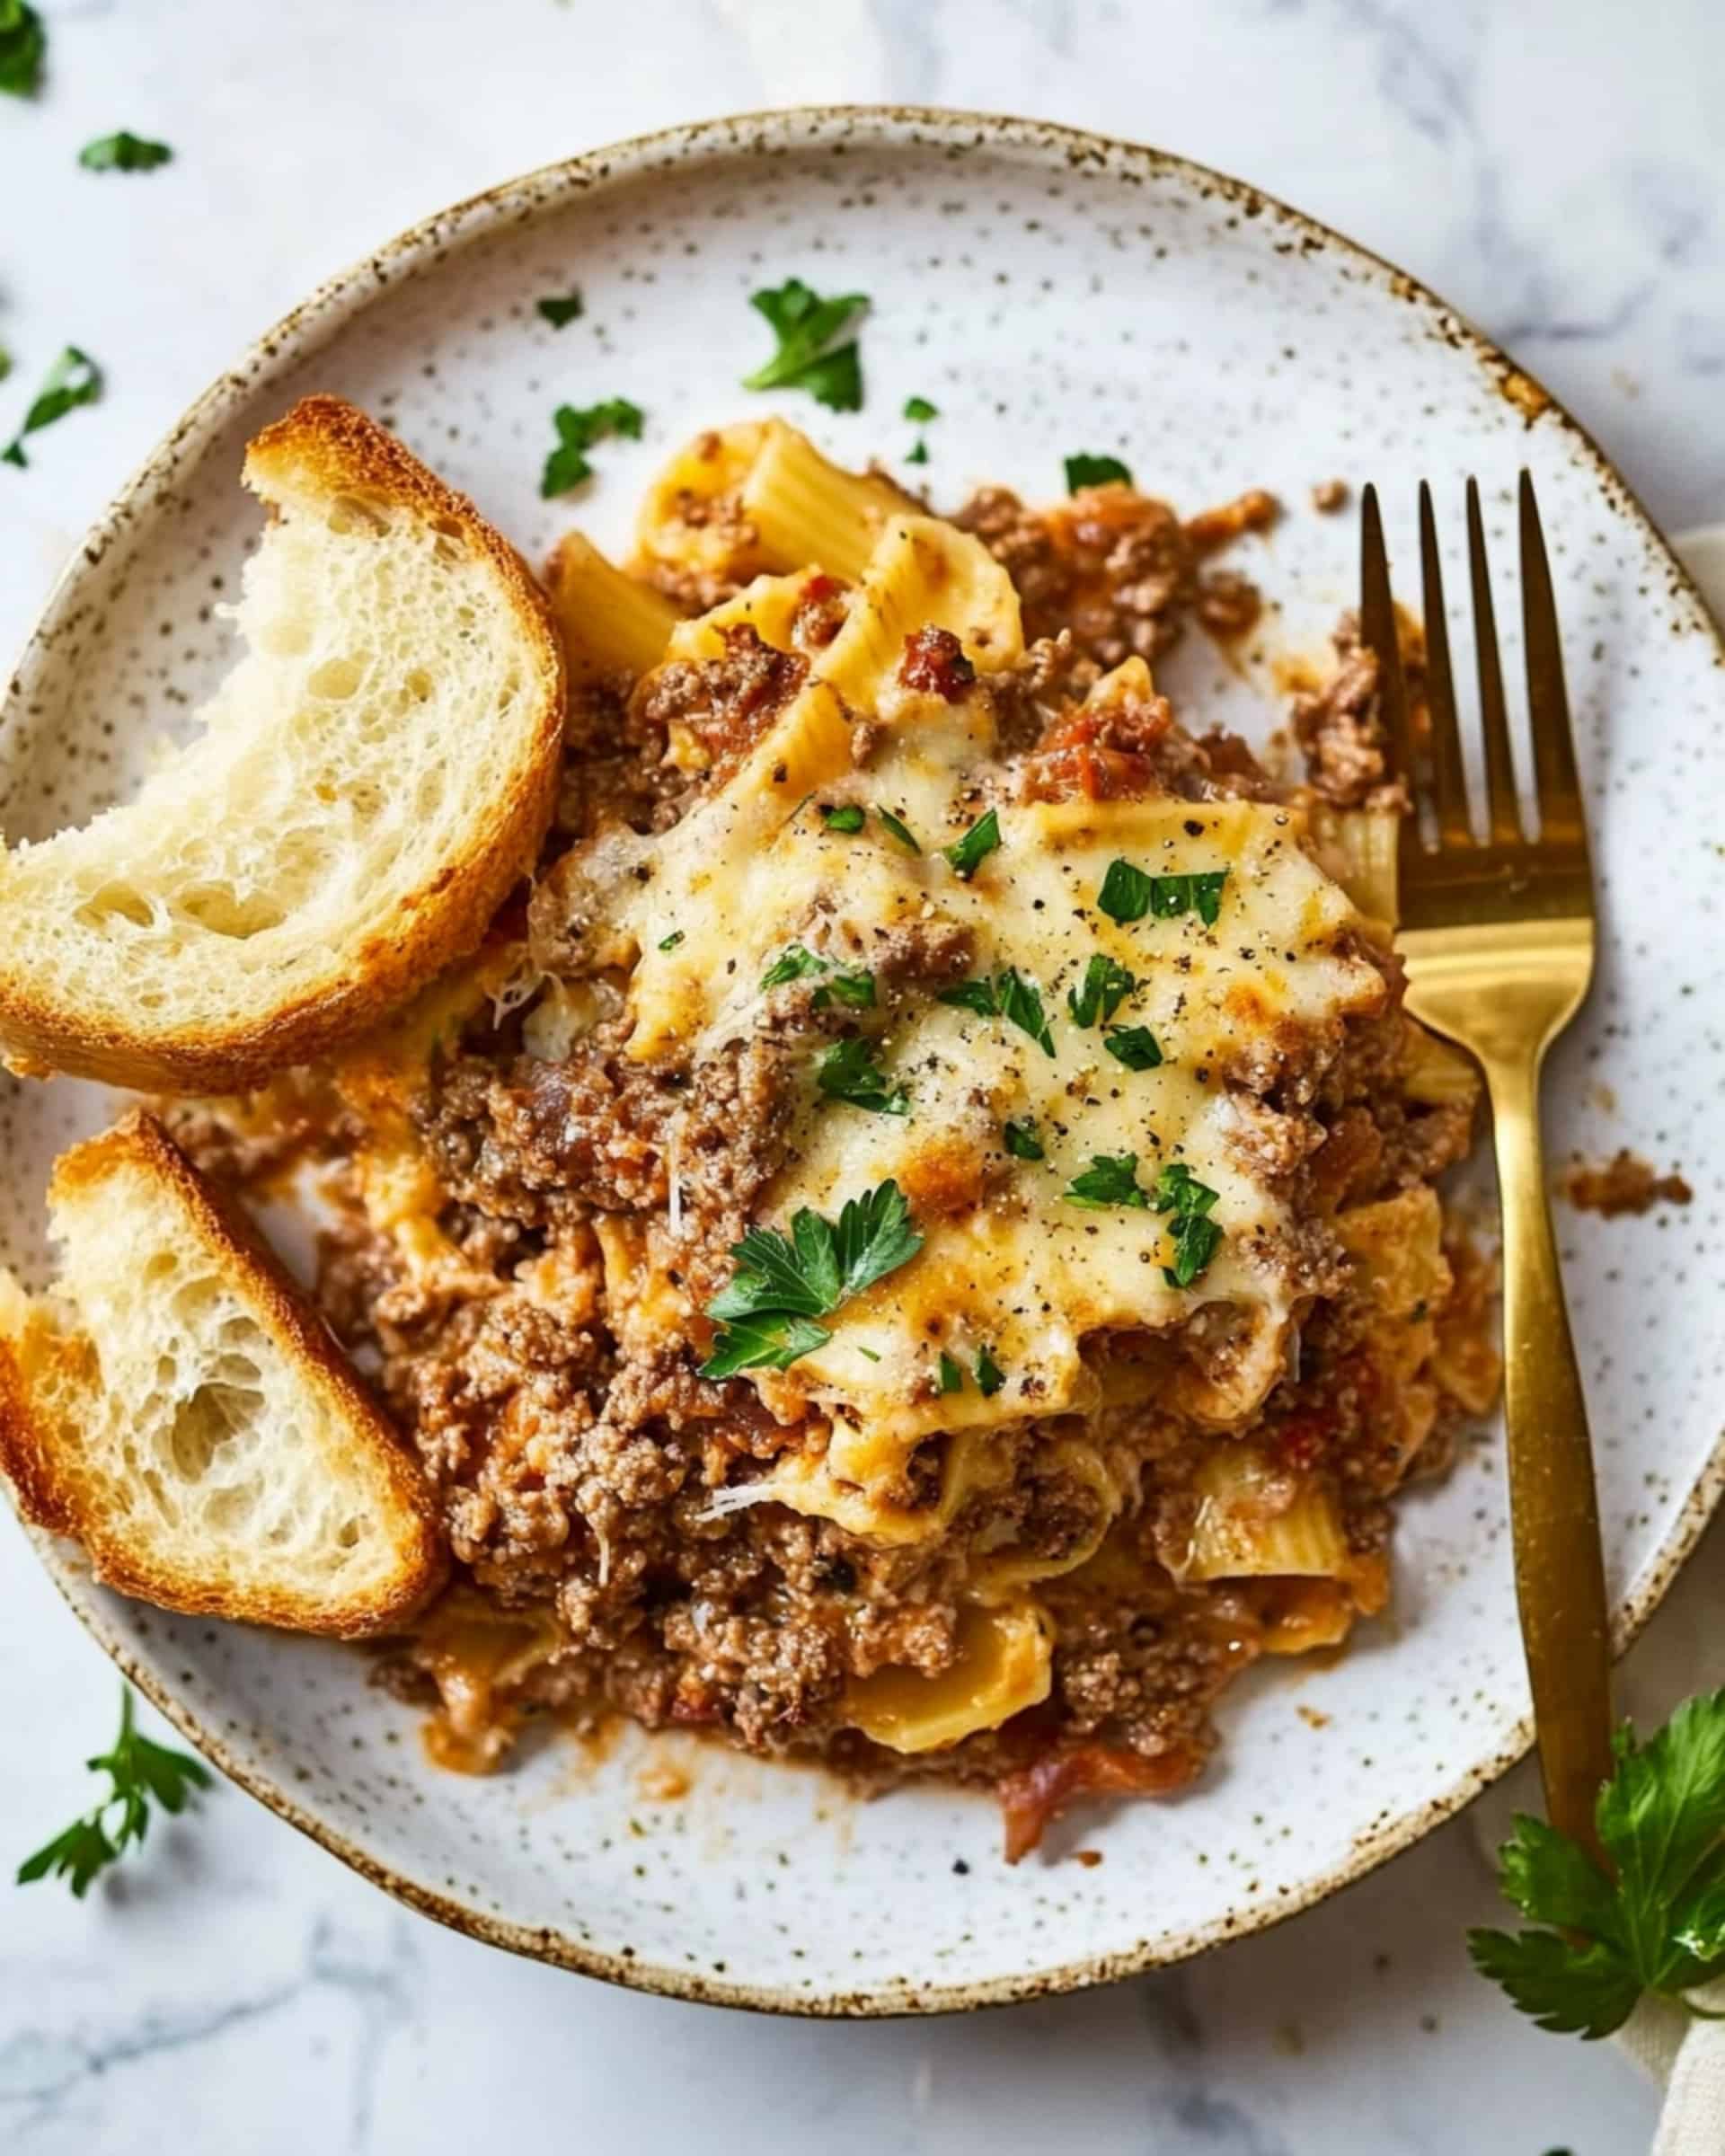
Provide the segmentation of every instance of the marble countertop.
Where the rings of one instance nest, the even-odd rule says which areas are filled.
[[[1399,261],[1508,344],[1589,424],[1669,529],[1725,516],[1725,429],[1715,424],[1725,351],[1725,23],[1713,0],[300,0],[289,10],[206,0],[36,0],[53,40],[47,96],[0,111],[0,340],[15,357],[8,415],[67,340],[101,355],[108,393],[44,440],[28,474],[0,476],[0,648],[15,649],[60,563],[115,482],[228,358],[321,278],[430,208],[539,163],[666,122],[782,102],[905,100],[1037,113],[1144,138],[1251,178]],[[1194,1965],[1096,1994],[945,2023],[782,2024],[631,1996],[493,1953],[402,1912],[235,1791],[225,1788],[80,1904],[56,1886],[0,1890],[0,2145],[40,2156],[292,2156],[509,2144],[754,2152],[765,2134],[829,2152],[1037,2152],[1065,2143],[1130,2155],[1629,2156],[1648,2145],[1654,2097],[1612,2050],[1537,2035],[1468,1972],[1460,1935],[1495,1907],[1477,1812],[1313,1914]],[[9,1865],[87,1801],[80,1762],[111,1734],[118,1683],[0,1515],[0,1723],[12,1737],[0,1782],[0,1864]],[[1701,1644],[1725,1619],[1724,1540],[1712,1537],[1630,1660],[1629,1704],[1650,1717],[1712,1674]],[[173,143],[176,163],[149,179],[100,179],[75,169],[82,142],[122,125]]]

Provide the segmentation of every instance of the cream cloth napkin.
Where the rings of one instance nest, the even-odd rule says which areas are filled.
[[[1671,2001],[1645,1997],[1614,2041],[1655,2080],[1664,2082],[1666,2095],[1650,2156],[1725,2156],[1725,2022],[1696,2019]],[[1713,2010],[1725,2010],[1725,1983],[1720,1981],[1694,1994],[1699,2003]]]

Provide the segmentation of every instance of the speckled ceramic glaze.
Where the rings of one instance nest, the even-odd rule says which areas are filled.
[[[1278,664],[1314,653],[1353,585],[1354,518],[1308,508],[1316,481],[1378,482],[1411,598],[1414,485],[1429,476],[1455,529],[1464,473],[1481,477],[1508,592],[1511,487],[1523,463],[1535,472],[1551,538],[1601,875],[1606,933],[1593,1002],[1554,1057],[1548,1091],[1552,1155],[1632,1146],[1695,1183],[1690,1209],[1612,1224],[1563,1215],[1560,1233],[1593,1416],[1613,1596],[1624,1635],[1653,1607],[1713,1500],[1721,1465],[1721,1335],[1716,1155],[1725,867],[1708,807],[1725,796],[1725,675],[1714,634],[1682,572],[1591,443],[1525,376],[1411,281],[1252,190],[1156,153],[1032,124],[923,112],[786,113],[680,130],[549,169],[434,218],[322,291],[268,336],[189,413],[75,559],[12,685],[0,738],[0,809],[8,835],[40,835],[119,796],[227,661],[221,619],[258,517],[237,482],[244,439],[303,391],[338,390],[383,416],[536,560],[571,521],[620,542],[653,465],[698,426],[773,408],[737,387],[765,350],[748,293],[789,275],[870,295],[864,411],[837,418],[803,399],[779,407],[845,461],[900,463],[916,433],[897,416],[912,393],[939,405],[920,479],[942,505],[994,476],[1036,498],[1058,492],[1066,452],[1111,451],[1186,509],[1266,484],[1289,506],[1275,533],[1234,557],[1277,601],[1249,658],[1230,665],[1194,636],[1163,675],[1190,717],[1267,729]],[[1464,1801],[1522,1750],[1527,1736],[1499,1459],[1489,1438],[1402,1507],[1396,1608],[1334,1666],[1255,1672],[1224,1703],[1218,1762],[1190,1796],[1063,1823],[1038,1858],[1008,1870],[989,1802],[923,1790],[862,1806],[818,1775],[632,1736],[597,1757],[554,1741],[494,1780],[456,1779],[425,1764],[413,1714],[371,1688],[353,1652],[163,1616],[95,1589],[72,1553],[44,1551],[78,1613],[181,1727],[258,1796],[402,1897],[483,1938],[597,1974],[695,1998],[821,2012],[935,2010],[1093,1983],[1269,1923],[1358,1876]],[[0,1204],[4,1256],[40,1279],[41,1187],[54,1151],[110,1111],[94,1088],[4,1083],[0,1137],[13,1171]],[[586,497],[544,504],[536,490],[553,405],[615,395],[645,409],[644,440],[605,445]],[[586,314],[554,331],[532,303],[576,285]]]

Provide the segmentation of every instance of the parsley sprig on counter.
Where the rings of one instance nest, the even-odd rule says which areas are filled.
[[[854,337],[841,342],[869,305],[866,296],[856,293],[822,298],[799,278],[792,278],[780,287],[755,292],[749,301],[773,328],[779,348],[769,361],[742,380],[749,389],[802,388],[830,409],[840,411],[861,410],[862,399],[860,358]]]
[[[1538,1928],[1513,1933],[1482,1928],[1467,1935],[1472,1959],[1543,2029],[1600,2038],[1623,2025],[1645,1991],[1676,1999],[1725,1975],[1725,1690],[1687,1701],[1644,1745],[1627,1725],[1615,1738],[1616,1770],[1598,1798],[1596,1820],[1600,1842],[1615,1871],[1614,1879],[1574,1840],[1535,1816],[1517,1816],[1514,1835],[1499,1852],[1499,1886],[1506,1898]]]
[[[22,445],[27,437],[58,421],[77,407],[96,402],[103,384],[101,369],[80,348],[66,346],[50,369],[13,438],[0,455],[0,460],[22,469],[28,463]]]
[[[776,1230],[753,1229],[730,1250],[738,1267],[730,1283],[705,1310],[722,1327],[701,1374],[717,1380],[752,1368],[785,1368],[830,1339],[830,1331],[815,1321],[831,1314],[851,1297],[915,1257],[924,1243],[896,1181],[889,1180],[844,1206],[836,1224],[806,1206],[793,1215],[789,1237]]]
[[[89,1769],[107,1774],[111,1790],[96,1806],[21,1864],[15,1876],[19,1885],[50,1877],[66,1878],[75,1896],[82,1898],[95,1878],[133,1844],[143,1844],[147,1831],[152,1801],[172,1816],[182,1811],[194,1792],[211,1787],[212,1776],[201,1762],[189,1754],[160,1745],[136,1730],[131,1689],[124,1686],[119,1736],[110,1751],[87,1760]]]

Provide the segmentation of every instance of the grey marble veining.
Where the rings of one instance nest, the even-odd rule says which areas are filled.
[[[0,335],[18,369],[1,396],[18,399],[68,337],[103,355],[109,396],[58,429],[28,475],[0,474],[0,643],[14,648],[66,551],[112,482],[243,342],[326,272],[429,208],[520,168],[626,132],[723,110],[810,100],[912,100],[1033,112],[1148,138],[1254,179],[1401,261],[1517,349],[1616,454],[1655,514],[1674,526],[1725,517],[1725,435],[1715,420],[1724,358],[1725,22],[1712,1],[1486,0],[638,0],[624,11],[546,0],[312,0],[264,13],[212,0],[40,0],[55,41],[50,98],[0,115],[0,188],[13,209],[0,270]],[[1045,2152],[1069,2143],[1134,2156],[1628,2156],[1647,2143],[1652,2098],[1608,2051],[1547,2039],[1516,2020],[1466,1970],[1460,1930],[1494,1907],[1479,1832],[1465,1819],[1319,1912],[1244,1946],[1113,1991],[953,2023],[827,2027],[759,2022],[613,1993],[490,1953],[401,1912],[227,1789],[82,1905],[54,1886],[0,1894],[0,2146],[47,2156],[296,2156],[312,2148],[376,2156],[450,2146],[756,2152],[765,2134],[830,2152]],[[0,1522],[0,1723],[13,1737],[0,1786],[0,1859],[14,1860],[86,1801],[81,1759],[109,1736],[117,1687],[6,1522]],[[1635,1701],[1651,1714],[1707,1674],[1725,1604],[1713,1536],[1632,1660]],[[146,181],[101,183],[74,171],[78,144],[120,123],[167,137],[201,181],[194,215],[161,219]]]

